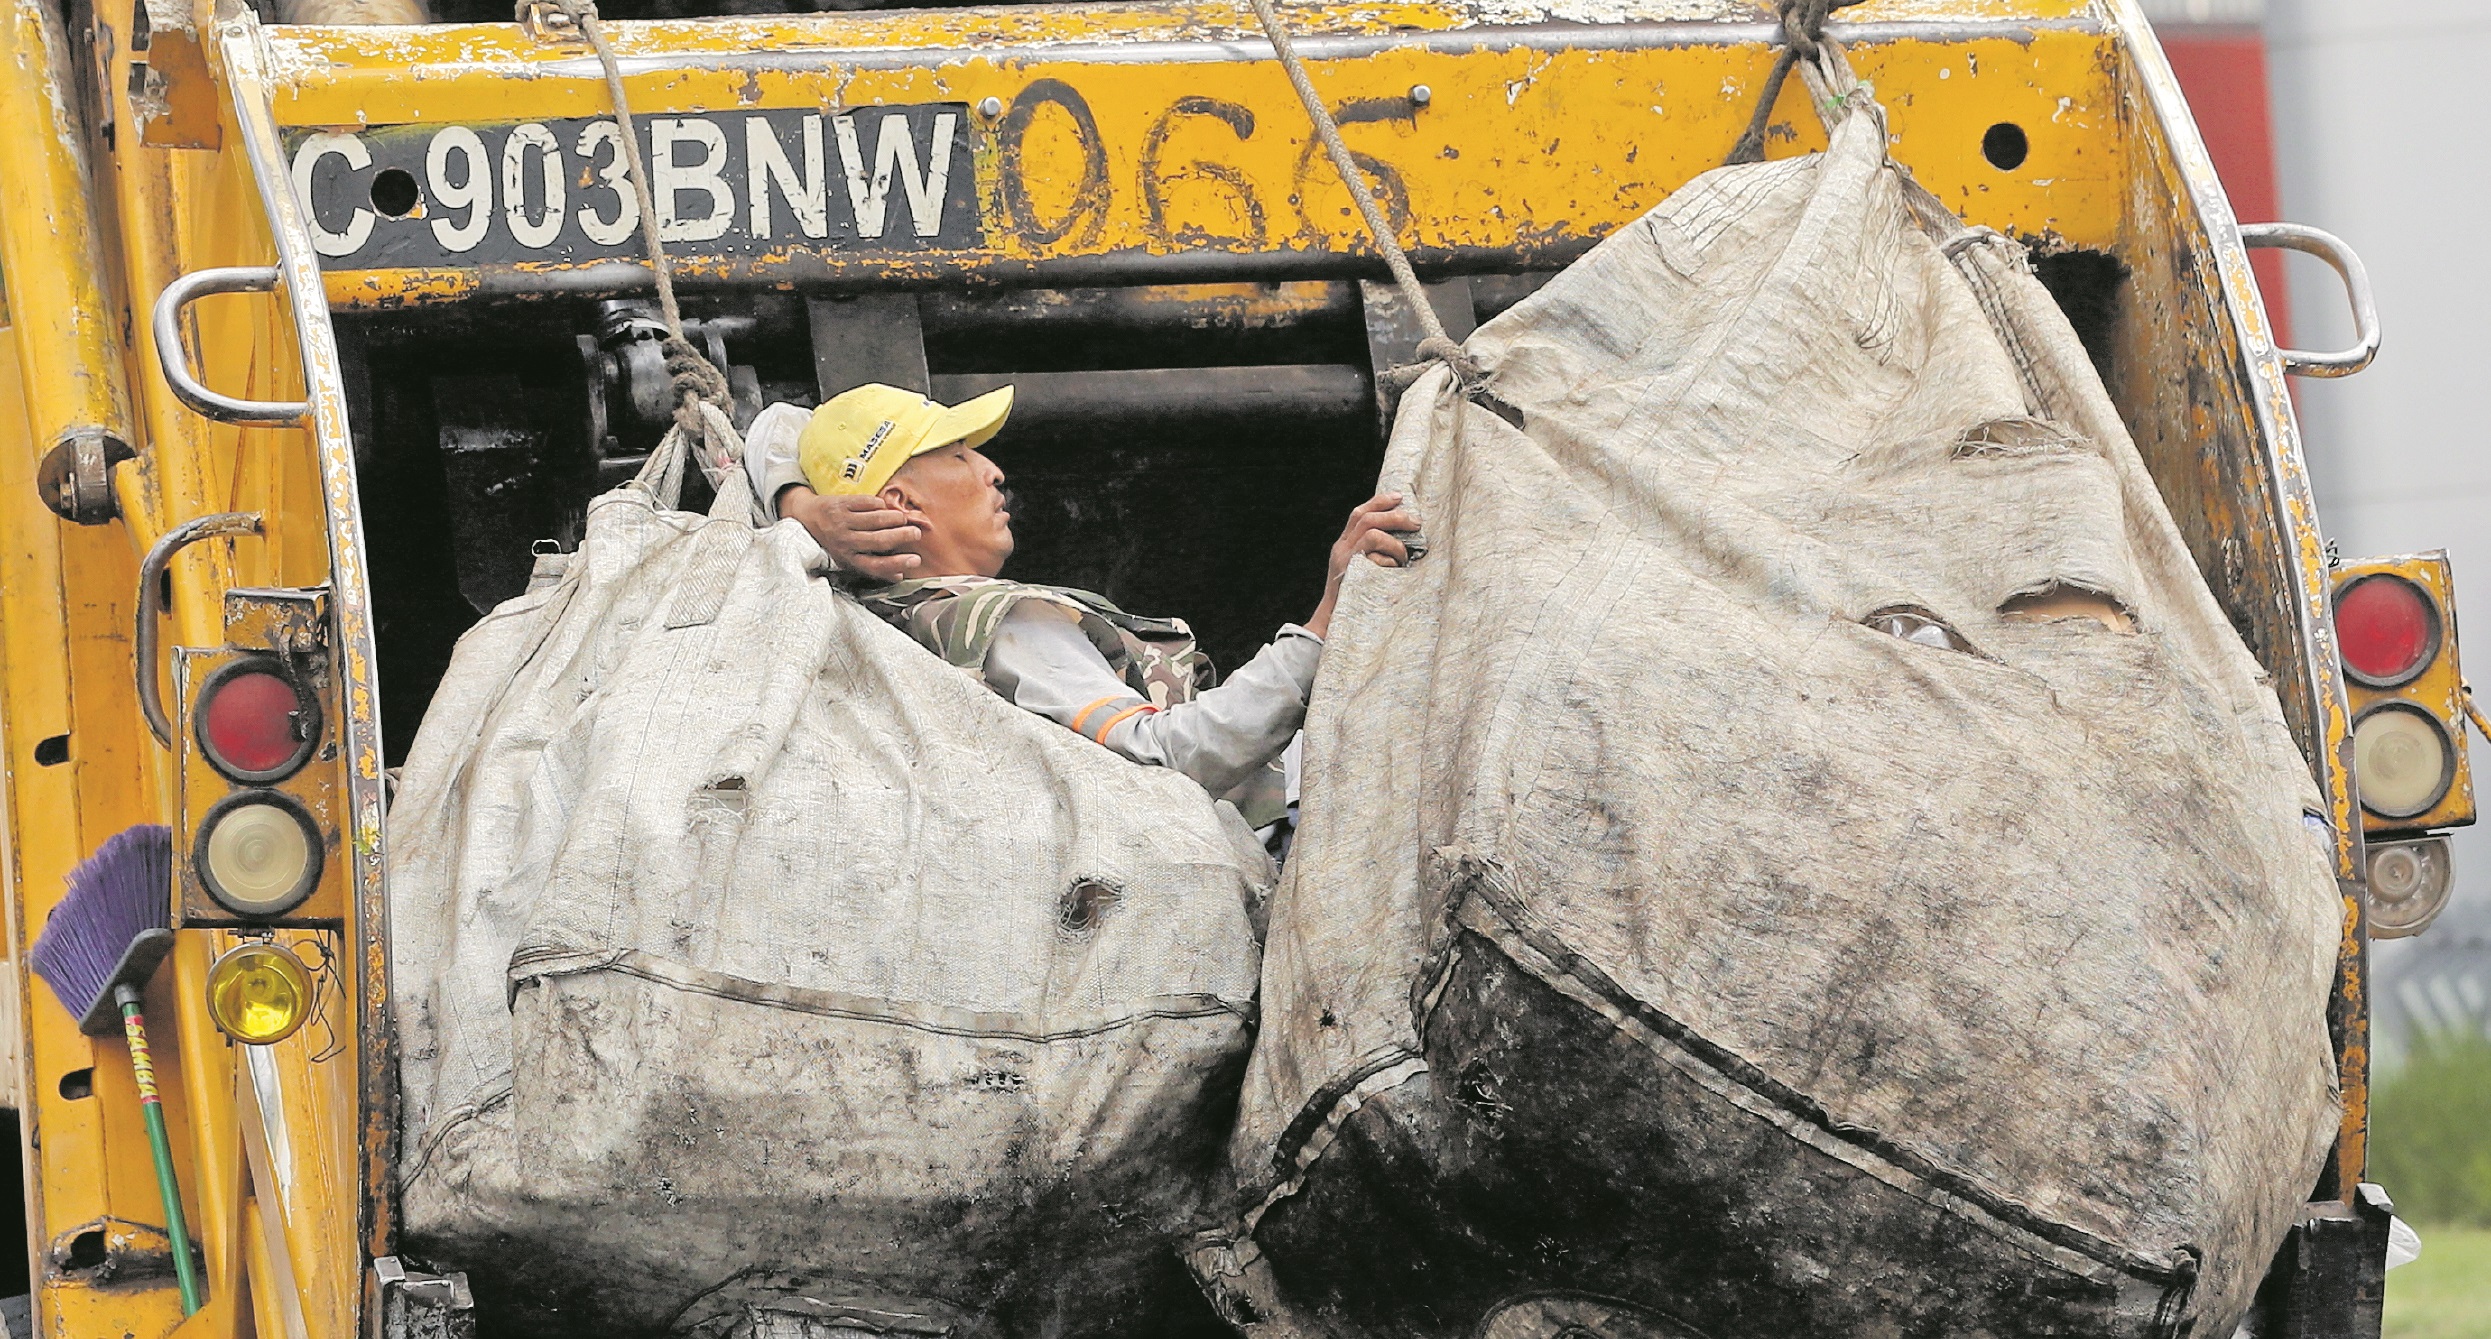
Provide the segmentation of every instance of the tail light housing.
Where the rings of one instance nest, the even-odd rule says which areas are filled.
[[[2472,823],[2477,816],[2466,751],[2466,726],[2450,565],[2443,550],[2346,564],[2334,573],[2333,604],[2335,632],[2351,710],[2355,785],[2359,798],[2367,853],[2365,870],[2372,934],[2380,939],[2420,933],[2445,905],[2449,874],[2447,842],[2431,832]]]
[[[328,601],[324,589],[235,589],[225,596],[225,647],[174,650],[174,680],[181,795],[175,839],[181,886],[181,924],[239,927],[334,926],[344,922],[345,894],[339,843],[342,784],[340,751],[333,736],[338,685],[329,654]]]

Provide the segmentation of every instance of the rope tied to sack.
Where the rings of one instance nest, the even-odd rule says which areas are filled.
[[[1791,72],[1803,60],[1813,66],[1823,62],[1829,49],[1838,57],[1840,45],[1828,42],[1823,31],[1831,11],[1857,4],[1863,0],[1777,0],[1778,21],[1781,32],[1781,44],[1749,122],[1727,159],[1725,165],[1753,164],[1764,160],[1764,141],[1770,125],[1772,111]]]
[[[635,199],[638,231],[643,239],[667,335],[662,345],[664,366],[669,376],[675,430],[709,449],[705,469],[713,475],[740,459],[743,445],[726,413],[703,413],[703,403],[725,411],[733,406],[732,392],[722,371],[686,337],[673,281],[671,261],[655,223],[654,197],[618,60],[604,32],[595,0],[542,0],[570,20],[591,47],[604,74],[621,139],[627,176]],[[521,0],[522,16],[538,0]]]
[[[716,406],[732,406],[733,400],[731,388],[718,367],[678,331],[666,338],[662,345],[663,364],[669,376],[675,422],[696,436],[704,435],[706,422],[696,406],[703,401]]]
[[[1270,0],[1248,0],[1326,150],[1349,191],[1370,236],[1424,335],[1416,350],[1421,359],[1445,363],[1469,394],[1484,387],[1485,372],[1446,331],[1366,179],[1341,135],[1337,123],[1315,89],[1308,72]]]

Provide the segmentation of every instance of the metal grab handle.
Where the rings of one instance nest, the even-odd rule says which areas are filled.
[[[2251,248],[2286,248],[2316,256],[2331,266],[2343,280],[2354,318],[2356,345],[2349,349],[2326,353],[2278,348],[2288,374],[2322,378],[2347,377],[2364,369],[2377,357],[2381,335],[2373,293],[2364,266],[2350,246],[2329,232],[2305,225],[2281,222],[2240,225],[2239,232],[2244,245]]]
[[[273,267],[218,267],[191,272],[171,280],[158,295],[151,318],[161,370],[176,399],[208,418],[227,423],[299,425],[310,418],[310,403],[248,400],[227,396],[206,387],[192,370],[180,327],[181,311],[198,298],[217,294],[271,292],[278,287],[278,270]]]
[[[260,514],[236,512],[201,516],[163,534],[141,560],[134,646],[139,701],[145,721],[160,744],[169,749],[173,747],[172,725],[162,704],[157,661],[157,624],[162,614],[164,575],[173,556],[189,544],[212,537],[264,533]]]

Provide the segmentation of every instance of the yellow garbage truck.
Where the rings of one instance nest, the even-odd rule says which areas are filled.
[[[1250,8],[1223,0],[1105,0],[924,8],[619,0],[609,9],[436,0],[437,14],[212,0],[8,0],[0,44],[0,699],[8,950],[20,968],[116,834],[159,827],[171,853],[147,964],[107,957],[93,1001],[18,970],[5,1027],[24,1234],[0,1281],[41,1336],[412,1337],[510,1333],[452,1266],[406,1249],[397,1204],[403,1144],[385,878],[393,779],[461,634],[578,539],[589,499],[636,475],[675,408],[645,233],[668,249],[686,338],[723,372],[737,417],[882,381],[948,401],[1012,383],[1021,562],[1139,609],[1186,609],[1213,658],[1239,664],[1266,630],[1312,605],[1337,516],[1373,489],[1398,378],[1426,334]],[[2447,829],[2473,820],[2449,571],[2436,554],[2343,564],[2320,529],[2287,378],[2359,371],[2379,340],[2357,258],[2323,232],[2236,217],[2136,0],[1865,0],[1826,25],[1887,110],[1895,156],[1947,210],[2021,243],[2093,359],[2210,591],[2268,677],[2315,780],[2343,905],[2330,1027],[2342,1095],[2342,1128],[2243,1333],[2377,1335],[2391,1208],[2365,1176],[2369,941],[2423,929],[2447,895]],[[1735,0],[1300,0],[1281,9],[1307,73],[1447,335],[1459,340],[1733,151],[1789,35],[1773,9]],[[2308,250],[2343,275],[2360,342],[2334,352],[2278,348],[2248,260],[2252,247]],[[1826,138],[1797,78],[1754,118],[1767,160],[1818,152]],[[830,1313],[768,1334],[950,1333]],[[1611,1333],[1553,1306],[1534,1335]]]

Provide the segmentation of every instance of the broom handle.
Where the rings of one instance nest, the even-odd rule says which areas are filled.
[[[185,1316],[195,1314],[201,1307],[200,1287],[193,1263],[180,1192],[145,1033],[141,996],[137,988],[125,982],[116,988],[136,1086],[151,1144],[175,1270]]]

